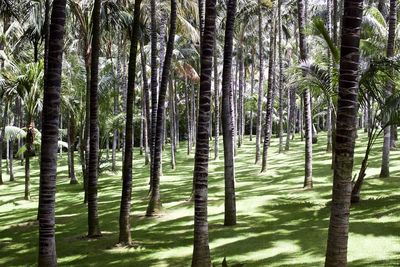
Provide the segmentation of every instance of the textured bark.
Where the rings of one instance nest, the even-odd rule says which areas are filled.
[[[312,125],[311,102],[311,98],[309,89],[305,89],[303,97],[304,97],[304,113],[305,135],[305,167],[304,188],[312,188],[313,185],[312,180]],[[306,43],[304,30],[305,24],[305,19],[304,0],[297,0],[298,8],[298,16],[299,38],[300,58],[301,62],[307,60],[307,47]]]
[[[276,25],[275,20],[275,13],[273,10],[271,19],[272,23],[271,25],[270,40],[269,60],[268,67],[268,75],[267,88],[268,86],[267,96],[266,113],[264,129],[264,138],[262,158],[262,163],[261,172],[265,172],[267,169],[268,149],[270,144],[272,125],[272,117],[274,85],[273,78],[275,65],[274,67],[274,60],[275,40],[276,42],[275,33],[275,29]]]
[[[155,142],[155,137],[157,122],[157,117],[158,95],[158,76],[157,57],[158,53],[157,44],[157,32],[156,11],[156,7],[155,0],[151,0],[151,51],[151,81],[150,85],[151,91],[151,130],[149,135],[151,143],[150,148],[151,157],[150,172],[151,177],[153,174],[154,150]],[[150,179],[150,188],[149,192],[151,192],[153,186],[152,183],[152,179]]]
[[[237,147],[240,148],[242,144],[243,134],[243,120],[244,122],[243,113],[243,99],[245,78],[244,77],[244,54],[243,56],[244,50],[243,52],[244,48],[242,45],[239,49],[239,56],[237,64],[239,65],[239,68],[238,95],[237,116],[236,121],[238,122],[237,133],[238,131],[237,143]]]
[[[380,177],[384,178],[390,176],[389,163],[390,159],[391,137],[391,126],[387,126],[384,130],[384,138],[382,152],[382,159]],[[394,57],[394,46],[396,26],[396,0],[390,0],[389,22],[389,26],[387,46],[387,57]],[[394,89],[394,85],[392,81],[389,81],[387,85],[387,89],[386,91],[388,97],[393,93]],[[385,119],[384,124],[388,123]]]
[[[331,212],[329,227],[325,266],[347,266],[347,248],[349,225],[350,202],[352,173],[354,157],[354,151],[356,131],[356,123],[358,107],[358,99],[359,77],[358,73],[360,52],[359,50],[360,38],[360,28],[362,19],[363,5],[363,0],[344,0],[344,6],[343,25],[342,29],[341,48],[340,72],[336,135],[335,156],[335,165],[333,181]]]
[[[28,120],[27,127],[27,132],[25,144],[26,145],[25,160],[25,182],[24,199],[26,200],[30,200],[30,159],[31,155],[33,152],[34,130],[34,124],[32,120],[33,119],[28,116],[26,117],[28,117],[27,122]]]
[[[233,118],[234,109],[233,102],[233,92],[231,84],[233,49],[233,35],[236,11],[236,0],[229,0],[227,4],[227,14],[225,34],[224,55],[223,64],[222,87],[222,124],[223,132],[224,154],[224,168],[225,190],[225,200],[224,225],[229,226],[236,224],[236,208],[235,185],[234,149],[234,132],[235,128]]]
[[[250,97],[252,98],[254,93],[255,73],[255,50],[256,49],[252,48],[252,52],[251,69],[251,82],[250,87],[251,85],[250,92]],[[250,111],[249,126],[249,141],[252,141],[253,137],[253,109],[252,107]]]
[[[260,149],[261,135],[262,113],[262,101],[264,96],[263,83],[263,45],[262,34],[263,30],[262,25],[262,14],[261,10],[262,10],[261,0],[258,0],[258,24],[259,58],[259,80],[258,91],[257,112],[256,135],[256,149],[255,164],[259,163],[260,159]]]
[[[220,131],[219,133],[220,123],[220,113],[219,96],[220,98],[219,91],[219,80],[218,67],[217,46],[217,39],[215,34],[215,36],[213,52],[213,56],[214,80],[214,103],[215,123],[214,131],[215,131],[214,137],[215,135],[214,144],[214,160],[217,160],[219,157],[219,137]]]
[[[186,80],[184,85],[185,91],[185,99],[186,111],[187,129],[187,155],[189,155],[191,154],[192,144],[192,131],[191,129],[192,125],[191,112],[191,108],[189,100],[188,85]]]
[[[208,233],[207,203],[208,193],[208,173],[210,124],[211,116],[211,92],[213,55],[216,13],[216,0],[206,0],[206,8],[204,33],[201,45],[201,69],[200,80],[199,103],[199,109],[197,137],[197,143],[195,155],[194,172],[195,189],[194,196],[195,207],[194,220],[194,241],[192,263],[192,267],[211,267],[211,262]]]
[[[165,104],[166,94],[174,46],[174,41],[176,30],[177,9],[176,4],[176,0],[171,0],[171,5],[170,26],[167,47],[163,69],[158,102],[158,106],[157,110],[155,140],[153,164],[153,169],[151,177],[151,184],[152,184],[150,201],[149,202],[146,213],[146,216],[151,216],[155,215],[160,211],[162,207],[160,195],[160,168],[161,164],[162,142],[164,131]]]
[[[98,215],[98,198],[97,194],[98,172],[99,137],[98,120],[98,79],[99,65],[100,43],[100,12],[101,0],[95,0],[92,15],[92,47],[91,68],[90,91],[90,120],[89,118],[90,125],[89,129],[90,133],[89,161],[88,176],[88,184],[87,188],[88,192],[88,237],[97,237],[101,236]]]
[[[134,20],[132,26],[131,45],[130,49],[128,73],[126,120],[125,134],[126,138],[125,143],[123,167],[122,182],[122,189],[120,206],[119,227],[119,243],[126,245],[131,244],[130,219],[131,198],[132,186],[132,173],[133,151],[133,120],[135,83],[136,73],[136,65],[137,51],[139,36],[139,21],[141,0],[135,0],[134,13]]]
[[[284,133],[283,126],[283,81],[284,79],[283,74],[283,70],[282,49],[282,37],[281,6],[281,1],[278,1],[278,51],[279,73],[279,82],[278,86],[279,90],[279,139],[279,152],[280,154],[283,150],[283,131]]]
[[[142,68],[143,84],[143,94],[144,116],[144,131],[145,153],[145,163],[146,165],[150,163],[151,163],[151,153],[150,151],[151,143],[150,139],[151,135],[151,124],[150,103],[151,93],[149,89],[147,78],[146,65],[146,59],[144,51],[144,46],[143,37],[141,40],[141,44],[140,48]]]
[[[46,85],[44,89],[43,109],[42,118],[42,144],[47,144],[42,146],[41,145],[40,170],[39,203],[39,211],[38,215],[39,221],[39,237],[38,266],[56,266],[57,262],[55,236],[55,203],[57,164],[58,134],[60,106],[61,75],[62,69],[62,58],[64,43],[64,30],[66,14],[66,0],[54,0],[52,12],[49,37],[48,62],[45,74],[46,80]]]
[[[78,181],[75,174],[75,164],[74,155],[75,149],[76,129],[76,123],[75,118],[73,118],[71,114],[69,117],[68,124],[68,152],[68,171],[70,180],[70,184],[76,184],[79,182]]]

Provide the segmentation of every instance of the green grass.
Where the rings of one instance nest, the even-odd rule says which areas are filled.
[[[325,136],[320,134],[318,144],[314,145],[314,162],[313,166],[314,190],[302,190],[304,161],[304,145],[297,137],[292,143],[290,151],[281,154],[277,154],[277,139],[273,139],[267,173],[259,174],[260,166],[253,165],[255,144],[247,140],[240,150],[236,159],[237,195],[237,227],[223,227],[224,195],[223,160],[210,160],[209,173],[209,210],[210,244],[213,263],[220,264],[226,255],[229,264],[241,262],[248,266],[322,266],[324,261],[331,194],[332,174],[330,167],[330,154],[325,152]],[[141,156],[135,151],[133,192],[132,197],[132,235],[136,245],[131,248],[115,247],[118,237],[118,225],[121,178],[121,173],[104,173],[99,179],[99,209],[102,238],[95,240],[84,239],[87,227],[87,208],[82,202],[83,198],[82,185],[70,185],[67,176],[66,155],[59,161],[56,212],[56,234],[58,261],[60,266],[189,266],[191,261],[193,233],[193,204],[186,201],[190,194],[193,168],[193,155],[187,157],[185,143],[181,143],[177,158],[177,170],[170,170],[168,159],[169,149],[165,151],[161,191],[165,214],[158,218],[145,218],[144,213],[147,205],[148,171]],[[391,153],[391,178],[379,179],[381,143],[378,143],[370,158],[370,164],[362,193],[362,202],[351,208],[349,246],[348,257],[350,266],[400,266],[400,151]],[[29,266],[37,264],[38,225],[35,221],[38,195],[38,169],[37,160],[32,160],[32,201],[23,201],[23,169],[16,160],[16,181],[0,186],[0,266]],[[361,133],[357,142],[355,172],[359,169],[366,142],[366,134]]]

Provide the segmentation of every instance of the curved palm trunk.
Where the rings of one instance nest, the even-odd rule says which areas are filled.
[[[363,0],[345,0],[342,31],[341,48],[339,92],[337,118],[336,138],[335,151],[335,165],[333,181],[332,201],[327,246],[325,266],[347,266],[347,249],[349,222],[351,186],[356,130],[356,125],[358,106],[358,100],[357,98],[359,85],[358,76],[359,59],[360,27],[362,19],[363,5]]]
[[[273,77],[274,75],[274,63],[275,37],[275,13],[273,10],[271,19],[272,21],[270,36],[270,48],[269,55],[268,78],[268,85],[267,98],[266,113],[264,129],[264,141],[263,145],[262,164],[261,172],[265,172],[267,169],[268,149],[270,144],[272,125],[272,115],[274,87]]]
[[[305,89],[303,97],[304,97],[304,113],[305,135],[305,167],[304,188],[312,188],[313,185],[312,180],[312,125],[311,102],[311,98],[309,89]],[[297,0],[298,8],[299,37],[300,59],[301,61],[305,61],[307,58],[307,50],[304,29],[305,21],[305,17],[304,0]]]
[[[174,47],[174,39],[176,31],[176,21],[177,17],[176,8],[176,0],[171,0],[171,4],[170,27],[166,53],[164,62],[158,102],[156,125],[153,168],[151,176],[151,195],[149,203],[146,212],[146,216],[152,216],[156,214],[160,211],[162,207],[160,195],[160,168],[161,164],[162,142],[164,131],[165,104],[166,94],[172,59],[172,55]]]
[[[209,150],[210,121],[211,119],[211,89],[212,75],[213,55],[216,13],[216,0],[206,0],[205,28],[201,46],[201,70],[199,100],[199,112],[197,128],[196,146],[194,170],[194,179],[195,183],[194,198],[195,205],[194,222],[194,241],[192,263],[192,267],[207,267],[211,266],[211,261],[209,245],[208,230],[207,205],[208,191],[208,172]]]
[[[119,227],[119,243],[127,245],[131,244],[130,219],[131,198],[132,186],[132,172],[133,150],[133,118],[134,98],[136,71],[136,65],[137,51],[139,36],[139,21],[141,0],[136,0],[134,10],[134,19],[132,27],[133,29],[131,39],[131,43],[128,73],[127,103],[126,110],[126,121],[125,134],[126,138],[125,143],[122,182],[122,188],[120,208]]]
[[[260,159],[260,148],[261,134],[262,112],[262,100],[264,95],[263,84],[263,46],[262,33],[263,29],[262,28],[262,17],[261,8],[262,10],[261,0],[258,0],[258,6],[259,4],[258,13],[258,23],[259,53],[259,80],[258,91],[257,112],[256,135],[256,151],[255,164],[259,163]]]
[[[391,142],[392,138],[391,135],[391,126],[387,126],[384,130],[384,139],[382,151],[382,159],[380,177],[384,178],[390,176],[389,166]],[[394,57],[394,43],[395,39],[396,21],[397,17],[396,16],[396,0],[390,0],[389,23],[389,27],[387,47],[387,57]],[[389,81],[387,85],[387,94],[388,96],[392,94],[394,90],[394,85],[392,81]]]
[[[49,39],[48,64],[45,75],[46,77],[46,84],[44,92],[42,123],[42,143],[47,145],[41,146],[41,153],[39,199],[39,239],[38,266],[56,266],[57,262],[55,236],[55,199],[56,185],[57,163],[58,135],[60,104],[61,74],[62,70],[62,60],[65,19],[66,17],[66,0],[54,0],[52,12]]]
[[[229,226],[236,224],[236,210],[235,187],[234,147],[234,135],[235,127],[233,119],[234,108],[233,101],[233,92],[231,84],[232,67],[233,47],[233,31],[235,22],[236,8],[236,0],[229,0],[227,4],[227,14],[225,36],[223,70],[222,83],[222,124],[223,132],[224,154],[224,167],[225,189],[225,210],[224,225]]]
[[[92,42],[91,75],[90,86],[90,136],[89,159],[88,182],[88,237],[97,237],[101,236],[100,227],[99,227],[97,195],[98,169],[99,140],[98,117],[98,76],[99,64],[100,42],[100,10],[101,0],[95,0],[92,16],[92,35],[93,33]]]

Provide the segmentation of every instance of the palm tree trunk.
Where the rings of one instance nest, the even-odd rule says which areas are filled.
[[[9,143],[9,175],[10,175],[9,179],[10,181],[14,181],[15,180],[14,175],[13,164],[14,152],[13,154],[14,146],[14,140],[10,139],[8,143]]]
[[[157,46],[157,30],[156,11],[156,7],[155,0],[150,0],[151,8],[151,85],[150,83],[151,91],[151,109],[152,107],[151,116],[151,127],[150,136],[151,141],[150,150],[151,156],[150,173],[150,177],[152,177],[153,173],[154,154],[155,142],[155,137],[157,121],[158,91],[158,76],[157,57],[158,53]],[[153,189],[152,179],[150,179],[150,188],[149,193]]]
[[[262,5],[261,0],[258,0],[258,28],[259,50],[259,81],[258,90],[257,113],[256,136],[256,151],[255,164],[259,163],[260,159],[260,147],[261,135],[262,113],[262,101],[264,96],[263,83],[263,45],[262,34],[263,30],[262,25],[262,11],[261,13]]]
[[[75,165],[74,156],[75,148],[76,128],[75,118],[73,118],[71,114],[69,117],[68,124],[68,137],[67,135],[68,141],[68,171],[70,180],[70,184],[77,184],[78,182],[75,173],[75,168],[74,163]]]
[[[381,178],[385,178],[390,176],[389,166],[391,142],[391,126],[386,126],[384,130],[384,139],[382,151],[382,160],[380,176]],[[396,25],[396,0],[390,0],[389,23],[388,39],[387,46],[387,57],[393,57],[394,53],[394,45]],[[393,93],[394,89],[394,85],[392,81],[389,81],[387,85],[387,96],[389,96]],[[388,123],[384,120],[384,124]]]
[[[195,187],[195,212],[194,219],[195,223],[194,228],[194,241],[192,263],[192,267],[211,267],[211,261],[209,245],[208,230],[207,205],[208,191],[208,173],[210,124],[211,116],[211,91],[213,56],[213,51],[215,39],[216,0],[206,0],[206,9],[204,33],[201,46],[201,70],[199,100],[199,109],[197,137],[197,143],[195,155],[194,173]]]
[[[253,97],[254,92],[255,72],[255,50],[256,49],[252,48],[252,52],[251,69],[251,89],[250,87],[251,93],[250,95],[252,99]],[[252,106],[250,112],[249,125],[249,141],[252,141],[253,137],[253,108]]]
[[[312,183],[312,125],[311,102],[311,98],[309,89],[305,89],[303,97],[304,97],[304,109],[305,131],[305,167],[304,188],[312,188],[313,184]],[[305,20],[305,13],[303,0],[297,0],[298,6],[298,13],[299,35],[300,61],[304,61],[307,60],[307,50],[304,30]]]
[[[234,135],[235,127],[233,119],[234,108],[233,97],[233,92],[231,84],[233,50],[233,34],[236,11],[236,0],[229,0],[227,4],[227,12],[225,36],[223,70],[222,83],[222,124],[223,132],[224,154],[224,167],[225,189],[225,202],[224,225],[229,226],[236,224],[236,208],[235,185],[234,149]]]
[[[8,104],[6,102],[4,105],[4,110],[2,118],[1,126],[0,139],[0,185],[4,184],[3,183],[3,179],[2,174],[3,174],[2,167],[3,147],[4,138],[5,134],[6,122],[8,108]]]
[[[152,187],[150,200],[146,212],[146,216],[151,216],[155,215],[160,211],[162,207],[160,193],[160,168],[161,164],[162,142],[162,136],[164,132],[165,102],[167,88],[168,84],[168,80],[170,75],[170,70],[173,53],[174,45],[174,39],[176,31],[176,21],[177,17],[176,10],[176,0],[171,0],[171,4],[170,27],[168,40],[164,63],[163,67],[162,78],[160,88],[158,104],[156,122],[156,130],[154,151],[154,155],[153,170],[151,178],[152,182]]]
[[[187,155],[190,155],[192,146],[192,135],[191,137],[192,132],[191,127],[192,127],[191,110],[189,99],[188,90],[188,85],[186,80],[184,84],[185,96],[186,115],[187,125]]]
[[[270,41],[269,59],[268,74],[268,85],[267,98],[266,113],[264,129],[264,138],[262,158],[262,163],[261,172],[265,172],[267,170],[267,166],[268,150],[270,143],[272,124],[272,117],[274,86],[273,80],[274,66],[274,51],[276,38],[275,37],[275,12],[273,9],[271,18],[272,22],[271,24]]]
[[[34,131],[35,130],[34,125],[34,123],[32,119],[29,115],[27,115],[28,119],[26,120],[28,121],[27,126],[27,132],[25,146],[26,144],[25,161],[25,182],[24,199],[26,200],[30,200],[31,196],[30,195],[30,158],[33,152]]]
[[[175,127],[175,112],[174,101],[175,97],[173,85],[173,76],[172,74],[169,80],[169,98],[170,98],[169,102],[169,106],[170,132],[171,152],[171,169],[175,170],[176,162],[176,148]]]
[[[60,105],[61,75],[62,69],[62,57],[64,42],[64,30],[66,14],[66,0],[54,0],[52,11],[49,37],[48,62],[48,66],[45,73],[46,79],[46,86],[44,92],[42,120],[42,144],[47,144],[42,146],[41,145],[40,170],[39,203],[39,237],[38,266],[57,266],[57,262],[55,236],[55,200],[56,186],[57,164],[58,132]]]
[[[239,48],[239,55],[237,64],[239,65],[239,79],[238,98],[237,113],[238,131],[238,135],[237,144],[238,148],[240,148],[242,144],[243,134],[243,127],[242,129],[243,121],[243,106],[244,82],[245,84],[244,77],[244,61],[243,56],[244,58],[243,52],[244,49],[243,46]]]
[[[151,129],[152,131],[151,123],[150,104],[151,92],[149,89],[147,77],[146,66],[146,57],[144,51],[144,42],[142,37],[141,42],[140,50],[141,56],[142,69],[143,81],[143,93],[145,109],[144,108],[145,116],[145,139],[146,145],[145,143],[146,151],[146,165],[150,163],[151,166]]]
[[[214,105],[215,121],[214,132],[215,130],[214,147],[214,160],[217,160],[219,157],[219,137],[220,119],[219,90],[219,80],[218,67],[217,46],[217,42],[218,40],[216,34],[215,37],[213,51],[213,55],[214,81]]]
[[[98,168],[99,140],[98,117],[98,76],[99,64],[100,42],[100,10],[101,0],[95,0],[92,16],[92,48],[91,69],[90,92],[90,135],[89,160],[88,181],[88,237],[97,237],[101,236],[98,217],[97,196]]]
[[[335,161],[330,222],[329,226],[325,266],[347,266],[347,248],[349,225],[349,221],[352,171],[353,169],[355,138],[356,134],[356,121],[358,109],[358,102],[357,98],[359,85],[358,76],[359,61],[360,27],[362,19],[363,9],[363,0],[344,0],[344,9],[342,30],[339,90],[337,120],[335,154]]]
[[[281,14],[281,1],[279,1],[278,4],[278,50],[279,72],[279,86],[278,84],[279,92],[279,152],[280,154],[283,150],[283,131],[284,133],[283,124],[283,79],[284,79],[283,75],[283,71],[282,50],[282,35]]]
[[[139,37],[139,21],[141,0],[136,0],[134,10],[134,20],[132,26],[133,32],[132,30],[130,53],[129,59],[128,76],[127,101],[126,114],[126,121],[125,134],[126,138],[125,143],[123,169],[122,182],[123,180],[120,207],[119,228],[119,243],[126,245],[130,245],[132,241],[131,239],[130,224],[131,193],[132,191],[132,172],[133,150],[133,131],[134,127],[133,123],[134,95],[135,89],[136,67],[137,49]]]

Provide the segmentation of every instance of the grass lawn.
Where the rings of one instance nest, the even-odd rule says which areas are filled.
[[[219,266],[226,255],[228,263],[243,263],[247,266],[323,266],[329,219],[329,203],[331,198],[332,176],[330,154],[325,152],[326,136],[320,133],[318,143],[314,147],[314,159],[313,168],[314,190],[302,190],[304,166],[304,145],[298,137],[292,142],[290,151],[278,155],[277,148],[278,139],[273,138],[269,155],[268,170],[265,174],[259,174],[260,166],[254,165],[255,143],[246,139],[236,158],[236,173],[237,225],[233,227],[223,227],[224,198],[223,163],[222,153],[219,160],[210,160],[209,173],[209,210],[210,246],[213,263]],[[146,218],[144,214],[146,209],[149,173],[143,158],[135,151],[132,203],[132,236],[136,244],[131,248],[122,248],[114,246],[118,239],[118,226],[121,185],[121,173],[105,172],[99,178],[99,205],[100,227],[104,236],[96,240],[84,238],[87,230],[87,207],[83,203],[82,184],[70,185],[67,175],[66,152],[59,161],[56,203],[56,235],[58,262],[60,266],[169,266],[173,267],[190,266],[193,240],[193,204],[187,201],[192,187],[193,155],[186,156],[186,143],[182,143],[177,155],[177,170],[171,170],[168,160],[169,149],[165,149],[163,170],[164,175],[161,179],[161,192],[165,214],[158,218]],[[362,201],[351,209],[348,259],[350,266],[400,266],[400,151],[391,152],[391,178],[383,179],[378,178],[380,169],[381,143],[377,143],[371,155],[367,176],[361,195]],[[15,160],[16,182],[8,182],[8,175],[3,176],[6,183],[0,187],[0,266],[36,266],[38,235],[38,225],[35,221],[38,196],[38,162],[32,159],[32,201],[23,200],[24,180],[23,168]],[[360,131],[357,142],[355,172],[359,169],[366,143],[366,135]],[[78,161],[75,169],[80,170]]]

